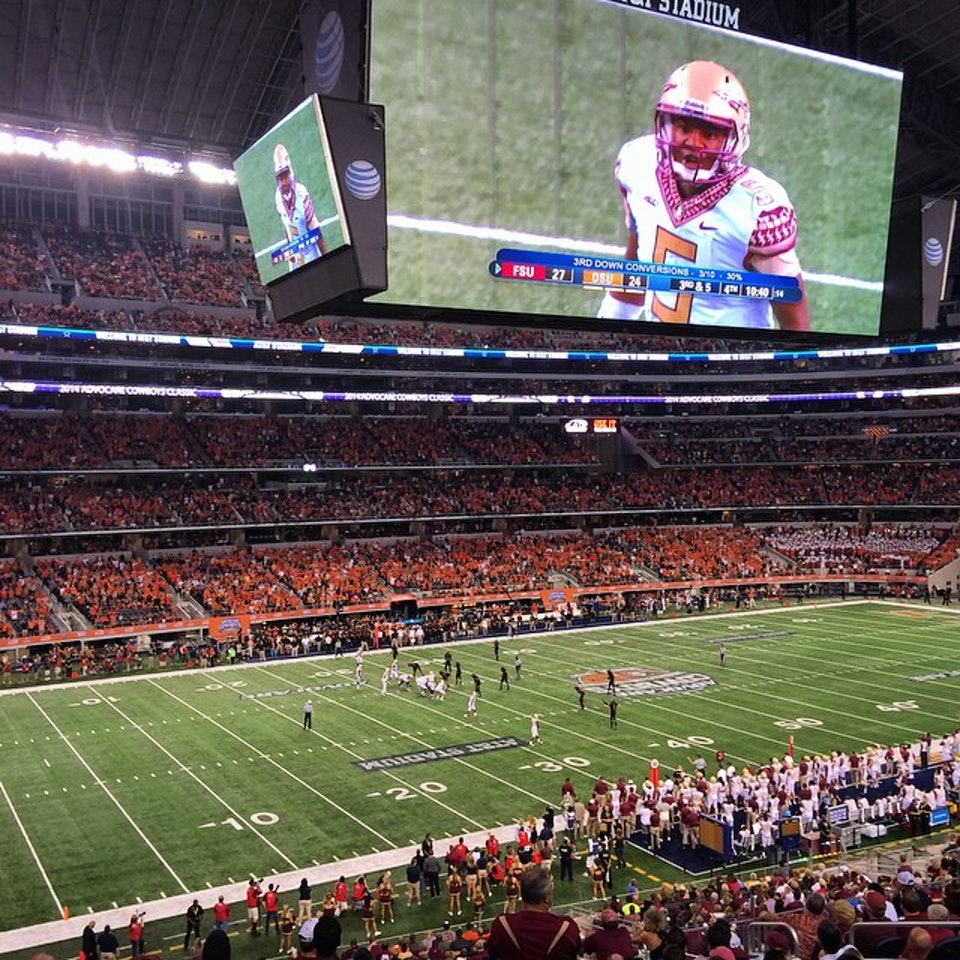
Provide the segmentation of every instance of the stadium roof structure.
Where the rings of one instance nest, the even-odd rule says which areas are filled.
[[[0,11],[0,118],[36,125],[37,130],[52,134],[62,129],[200,149],[233,157],[265,132],[302,98],[299,16],[306,1],[326,9],[357,0],[13,0]],[[740,10],[740,30],[905,70],[901,147],[897,164],[896,195],[937,197],[960,192],[960,20],[954,0],[758,0],[727,5]]]
[[[93,133],[150,144],[206,148],[230,158],[258,137],[302,98],[298,0],[15,0],[0,11],[0,112],[6,119],[35,124],[39,133]]]

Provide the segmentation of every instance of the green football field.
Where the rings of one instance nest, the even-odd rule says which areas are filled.
[[[501,644],[500,661],[509,668],[510,690],[500,688],[491,640],[464,642],[450,648],[466,679],[440,703],[393,687],[381,697],[379,678],[390,654],[368,654],[363,689],[353,686],[353,658],[302,660],[6,690],[0,698],[0,857],[12,882],[0,887],[0,922],[5,930],[58,920],[65,905],[74,917],[241,883],[252,871],[290,890],[301,875],[319,876],[320,865],[374,855],[398,868],[428,829],[437,839],[485,831],[556,805],[565,775],[586,795],[597,775],[644,780],[654,756],[668,769],[721,748],[733,763],[756,763],[784,753],[791,733],[798,755],[915,739],[927,729],[938,735],[957,727],[959,625],[953,610],[933,606],[852,603],[796,606],[722,616],[669,616],[658,621],[585,631],[525,633]],[[618,673],[622,702],[618,729],[610,730],[602,693],[608,666]],[[477,719],[463,716],[472,672],[483,679]],[[667,877],[661,865],[637,849],[628,859],[649,877]],[[424,670],[440,667],[445,647],[416,651]],[[308,695],[316,706],[312,732],[302,730],[302,704]],[[542,715],[542,745],[528,745],[530,716]],[[579,711],[573,684],[588,684],[587,710]],[[721,641],[729,648],[725,666],[718,662]],[[520,653],[523,674],[517,679],[513,659]]]
[[[798,251],[807,282],[813,329],[874,334],[878,317],[897,134],[900,85],[890,74],[850,69],[829,58],[776,51],[767,43],[622,6],[585,0],[416,0],[377,0],[373,5],[371,98],[386,107],[390,291],[380,298],[387,302],[593,317],[600,299],[596,291],[491,279],[486,269],[500,247],[611,255],[621,253],[626,239],[620,195],[614,181],[614,163],[622,143],[652,130],[654,107],[665,80],[679,64],[695,59],[717,60],[737,73],[752,100],[751,144],[744,160],[782,183],[798,212]]]

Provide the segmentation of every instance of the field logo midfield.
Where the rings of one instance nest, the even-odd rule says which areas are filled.
[[[712,678],[704,674],[681,671],[670,671],[657,668],[626,667],[613,669],[617,695],[625,697],[655,696],[697,692],[715,684]],[[607,671],[592,670],[581,674],[576,681],[588,691],[599,693],[606,693],[608,685]]]

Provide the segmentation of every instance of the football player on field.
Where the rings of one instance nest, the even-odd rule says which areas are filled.
[[[620,149],[614,173],[623,198],[628,236],[625,259],[797,277],[804,297],[796,303],[658,291],[635,293],[617,290],[606,293],[597,316],[612,319],[754,328],[809,329],[809,312],[796,249],[797,215],[783,186],[762,172],[741,162],[750,142],[750,108],[747,94],[738,79],[723,65],[695,60],[676,69],[667,80],[656,107],[653,133],[629,141]]]

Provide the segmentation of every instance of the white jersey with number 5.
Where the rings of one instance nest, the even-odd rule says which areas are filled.
[[[673,263],[726,270],[749,270],[752,256],[774,256],[795,248],[797,228],[795,211],[782,185],[753,167],[738,167],[725,179],[684,200],[672,174],[659,167],[656,141],[652,135],[630,140],[620,150],[614,173],[626,202],[628,229],[636,231],[638,242],[637,260],[649,262]],[[641,320],[684,324],[698,324],[758,328],[776,327],[769,301],[647,291]]]

